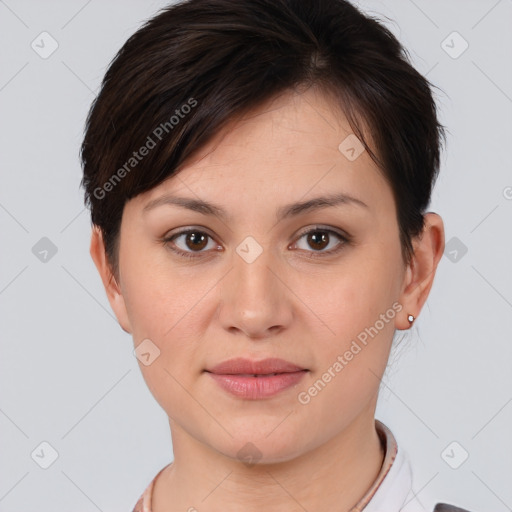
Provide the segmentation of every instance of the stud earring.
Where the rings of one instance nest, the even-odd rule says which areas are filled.
[[[411,314],[409,314],[407,318],[410,324],[412,325],[413,321],[414,323],[415,317]]]

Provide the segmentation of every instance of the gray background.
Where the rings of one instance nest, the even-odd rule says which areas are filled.
[[[127,38],[166,1],[65,1],[0,0],[0,173],[0,214],[1,236],[0,292],[1,336],[0,387],[0,512],[131,511],[141,492],[160,469],[173,459],[167,418],[146,387],[133,354],[133,341],[117,324],[89,254],[90,222],[79,185],[81,175],[78,154],[85,117],[108,63]],[[391,18],[385,22],[410,52],[414,65],[443,91],[436,93],[442,123],[448,127],[448,145],[430,209],[444,217],[448,250],[442,258],[429,300],[414,326],[390,361],[376,416],[391,427],[400,445],[411,455],[417,494],[428,507],[442,500],[480,512],[512,510],[512,335],[512,152],[512,0],[364,1],[358,3],[366,12]],[[42,32],[46,30],[59,45],[53,54],[44,59],[30,46],[33,41],[48,52],[52,43]],[[39,466],[51,462],[51,450],[41,442],[48,442],[59,456],[47,470]],[[58,251],[53,253],[43,237],[47,237]],[[461,460],[465,449],[469,458],[455,470]],[[470,46],[460,55],[465,40]]]

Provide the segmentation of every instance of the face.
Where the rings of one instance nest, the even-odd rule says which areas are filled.
[[[290,460],[332,439],[363,415],[373,415],[381,375],[386,365],[394,331],[408,314],[401,303],[407,272],[402,259],[393,193],[365,150],[358,156],[359,147],[345,118],[335,111],[327,98],[313,88],[302,94],[290,93],[273,100],[218,135],[174,177],[127,202],[122,218],[119,251],[119,298],[113,306],[124,329],[132,333],[136,348],[144,339],[154,361],[147,365],[138,362],[149,389],[170,418],[171,427],[233,459],[247,442],[257,447],[262,459],[270,462]],[[236,356],[258,361],[278,357],[306,370],[293,384],[270,396],[242,397],[225,390],[206,370]],[[194,205],[185,201],[205,201],[211,207]]]

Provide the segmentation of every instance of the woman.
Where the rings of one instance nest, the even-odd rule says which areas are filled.
[[[169,418],[175,461],[163,468],[147,487],[135,507],[136,512],[239,510],[425,511],[412,489],[408,459],[389,429],[374,417],[378,392],[396,330],[407,330],[418,316],[429,294],[444,247],[443,221],[436,213],[426,212],[438,170],[443,127],[439,124],[429,83],[410,65],[399,42],[388,30],[344,0],[190,0],[165,9],[129,38],[110,66],[88,119],[82,150],[86,196],[93,223],[91,253],[121,327],[133,336],[136,354],[147,385]],[[463,510],[449,505],[437,504],[435,511]]]

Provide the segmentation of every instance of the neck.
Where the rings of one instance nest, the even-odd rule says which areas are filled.
[[[175,460],[157,479],[154,486],[152,512],[193,511],[209,512],[214,511],[233,512],[241,510],[249,512],[260,512],[263,508],[279,512],[311,510],[350,510],[362,497],[378,476],[384,457],[384,451],[375,428],[374,411],[371,407],[366,413],[358,417],[342,431],[337,433],[321,445],[301,452],[298,456],[280,462],[268,463],[258,463],[248,466],[239,460],[228,457],[199,441],[170,420]]]

